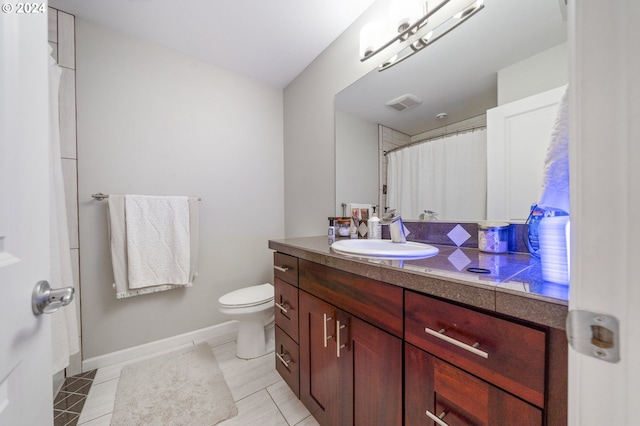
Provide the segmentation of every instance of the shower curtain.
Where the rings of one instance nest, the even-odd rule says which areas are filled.
[[[426,209],[437,213],[439,219],[454,221],[475,221],[486,218],[487,167],[486,150],[486,128],[458,134],[452,134],[439,139],[414,145],[388,153],[387,196],[387,206],[394,208],[406,219],[417,219]]]
[[[49,100],[50,150],[50,256],[51,270],[49,282],[52,288],[56,288],[73,286],[73,279],[70,252],[63,176],[62,171],[59,124],[59,92],[61,69],[50,55],[49,60]],[[54,374],[69,366],[69,357],[79,351],[79,338],[75,298],[71,303],[52,314],[52,373]]]

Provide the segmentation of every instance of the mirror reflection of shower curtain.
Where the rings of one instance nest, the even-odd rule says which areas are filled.
[[[438,213],[437,219],[456,221],[476,221],[486,218],[487,173],[486,144],[486,128],[463,133],[449,135],[439,139],[417,144],[388,153],[387,194],[387,207],[396,209],[405,219],[418,219],[425,209]]]
[[[49,88],[50,178],[50,241],[51,271],[49,282],[52,288],[70,287],[74,285],[71,260],[63,175],[62,170],[60,141],[59,122],[59,91],[61,70],[53,58],[49,56]],[[77,292],[73,301],[68,305],[51,314],[52,342],[52,375],[69,366],[69,357],[79,351],[79,336],[76,309]]]

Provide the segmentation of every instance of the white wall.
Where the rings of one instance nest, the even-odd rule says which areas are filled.
[[[336,186],[336,200],[335,215],[342,216],[342,203],[351,203],[378,204],[378,125],[351,114],[336,110],[335,115],[336,146],[342,147],[336,154],[336,182],[348,183]]]
[[[569,83],[569,60],[567,43],[566,42],[504,68],[498,72],[498,105],[502,105],[559,87]]]
[[[195,59],[104,28],[78,18],[76,35],[77,55],[78,155],[82,296],[83,346],[85,359],[227,321],[216,309],[217,298],[230,290],[272,280],[272,252],[268,249],[267,240],[284,236],[283,151],[283,103],[281,90]],[[90,195],[97,192],[166,195],[196,195],[200,197],[200,269],[194,287],[116,300],[108,250],[106,219],[106,201],[94,201]]]
[[[384,15],[388,8],[388,1],[376,1],[366,12],[320,55],[284,90],[285,204],[286,237],[296,237],[326,234],[328,224],[327,217],[333,216],[336,202],[335,188],[334,96],[339,92],[375,67],[374,63],[359,61],[359,29],[366,23]]]

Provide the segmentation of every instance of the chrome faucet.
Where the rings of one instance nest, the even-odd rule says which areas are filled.
[[[402,220],[400,216],[395,214],[395,209],[387,212],[383,215],[380,221],[380,225],[388,225],[392,242],[397,243],[406,243],[406,239],[404,231],[404,226]]]

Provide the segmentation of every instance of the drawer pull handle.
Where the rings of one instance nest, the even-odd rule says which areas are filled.
[[[431,335],[454,345],[473,353],[486,359],[488,359],[489,355],[488,353],[478,349],[477,348],[480,344],[477,342],[472,345],[466,344],[450,337],[445,334],[446,330],[442,328],[439,332],[426,327],[425,332]]]
[[[441,412],[440,416],[436,416],[436,415],[427,410],[426,413],[427,416],[439,425],[442,426],[447,426],[449,425],[442,420],[446,415],[446,412]]]
[[[276,302],[275,305],[277,307],[284,313],[287,313],[290,308],[290,305],[287,303],[280,304]]]
[[[288,368],[291,361],[291,358],[289,354],[287,353],[286,352],[281,354],[276,352],[276,355],[283,365]]]
[[[329,317],[328,317],[326,313],[323,314],[324,319],[323,324],[323,331],[324,345],[325,349],[328,345],[327,343],[329,339],[330,339],[334,336],[328,336],[327,333],[327,322],[333,318]]]
[[[280,266],[274,265],[274,269],[275,269],[282,272],[286,272],[290,269],[289,268],[284,266]]]
[[[340,331],[346,327],[343,323],[341,326],[340,321],[336,321],[336,354],[339,359],[340,355],[340,350],[346,346],[345,344],[340,345]]]

